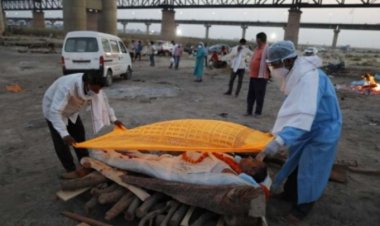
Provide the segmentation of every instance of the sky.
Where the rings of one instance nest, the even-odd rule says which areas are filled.
[[[225,20],[248,21],[259,21],[286,22],[288,17],[288,9],[219,9],[212,8],[208,9],[176,9],[175,19],[202,20]],[[346,8],[338,9],[302,9],[301,22],[329,23],[380,24],[380,8],[360,8],[350,9]],[[380,31],[370,31],[340,30],[338,41],[338,46],[349,45],[353,47],[370,48],[375,48],[380,49]],[[323,29],[309,29],[301,28],[299,34],[299,44],[318,45],[324,45],[331,46],[333,38],[333,30]],[[160,9],[139,9],[129,10],[118,10],[117,15],[118,19],[161,19],[162,14]],[[242,37],[242,29],[238,26],[217,26],[213,25],[209,31],[209,38],[238,39]],[[282,40],[284,36],[284,32],[282,28],[258,27],[249,27],[246,32],[246,39],[253,40],[258,32],[265,32],[268,36],[270,42]],[[177,34],[181,36],[194,37],[205,37],[205,29],[203,25],[179,25],[177,28]],[[143,24],[135,23],[129,23],[126,29],[138,29],[145,31],[147,27]],[[47,11],[44,17],[61,17],[63,12],[57,11]],[[25,12],[12,12],[7,12],[7,16],[25,16]],[[152,24],[149,30],[159,32],[161,27],[161,24]],[[122,25],[118,23],[118,29],[122,29]],[[26,16],[31,16],[31,13],[26,13]]]

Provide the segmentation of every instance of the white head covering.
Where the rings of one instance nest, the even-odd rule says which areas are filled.
[[[286,59],[292,58],[297,56],[296,50],[294,45],[293,42],[286,40],[284,41],[280,41],[273,44],[268,48],[267,53],[267,58],[266,62],[269,63],[277,62],[280,61],[280,62]]]

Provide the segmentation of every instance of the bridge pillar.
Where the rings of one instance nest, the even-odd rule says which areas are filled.
[[[293,42],[296,47],[298,44],[298,39],[300,24],[301,17],[302,11],[298,9],[290,9],[289,12],[288,21],[285,32],[284,39],[285,40],[289,40]]]
[[[117,35],[117,1],[115,0],[102,0],[102,10],[100,22],[101,22],[100,30],[105,33],[113,34]]]
[[[44,13],[43,11],[33,11],[32,27],[34,28],[41,29],[45,28]]]
[[[175,38],[176,34],[175,12],[174,9],[168,8],[164,8],[162,11],[162,18],[161,31],[161,35],[166,39],[171,40]]]
[[[121,22],[123,27],[123,33],[126,33],[126,28],[128,23],[126,22]]]
[[[205,40],[208,41],[209,37],[209,30],[211,26],[210,24],[206,24],[204,25],[206,29],[205,36]]]
[[[147,22],[145,23],[146,27],[146,34],[149,35],[150,33],[150,27],[151,23],[149,22]]]
[[[99,14],[97,10],[88,9],[86,13],[86,18],[87,26],[86,24],[87,30],[98,31],[98,28]]]
[[[5,14],[3,10],[2,3],[2,1],[0,1],[0,36],[2,36],[5,30],[5,26],[6,22]]]
[[[248,25],[241,25],[242,31],[242,38],[244,38],[245,40],[246,32],[247,28],[248,30]]]
[[[62,0],[63,7],[63,11],[64,31],[67,32],[79,30],[86,30],[86,0],[64,0],[63,2]]]
[[[332,47],[334,49],[336,48],[337,44],[338,37],[340,30],[339,26],[337,26],[334,30],[334,34],[333,38]]]

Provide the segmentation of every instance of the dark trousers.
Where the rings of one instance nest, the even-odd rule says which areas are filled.
[[[231,74],[229,84],[229,88],[227,92],[225,93],[231,94],[233,89],[234,82],[237,76],[238,76],[238,83],[237,88],[235,92],[236,97],[237,96],[239,95],[242,84],[243,78],[245,71],[245,69],[239,69],[235,72],[231,71]]]
[[[150,54],[149,56],[150,62],[150,66],[155,66],[155,63],[154,54]]]
[[[299,219],[301,219],[301,220],[308,215],[314,205],[315,202],[297,204],[298,200],[298,189],[297,184],[298,166],[289,176],[284,186],[284,198],[288,201],[292,202],[293,203],[293,207],[291,213],[293,215]]]
[[[247,114],[252,114],[254,104],[255,104],[256,101],[256,107],[255,114],[260,115],[261,115],[264,102],[264,99],[266,90],[267,80],[263,78],[252,78],[251,76],[249,84],[249,88],[247,98]]]
[[[58,132],[53,126],[51,122],[47,120],[48,125],[51,135],[56,153],[63,166],[68,172],[73,171],[76,169],[75,163],[74,162],[73,157],[70,151],[69,145],[66,144]],[[80,142],[85,141],[85,132],[84,127],[81,120],[79,116],[75,124],[69,120],[68,124],[67,129],[69,133],[75,140],[75,141]],[[74,148],[79,162],[83,157],[89,156],[89,154],[87,149]]]

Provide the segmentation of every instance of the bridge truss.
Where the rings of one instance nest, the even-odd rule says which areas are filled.
[[[117,9],[138,9],[161,8],[241,8],[291,8],[295,9],[306,8],[363,8],[380,7],[380,0],[117,0]],[[3,9],[6,10],[62,10],[62,0],[1,0]]]

